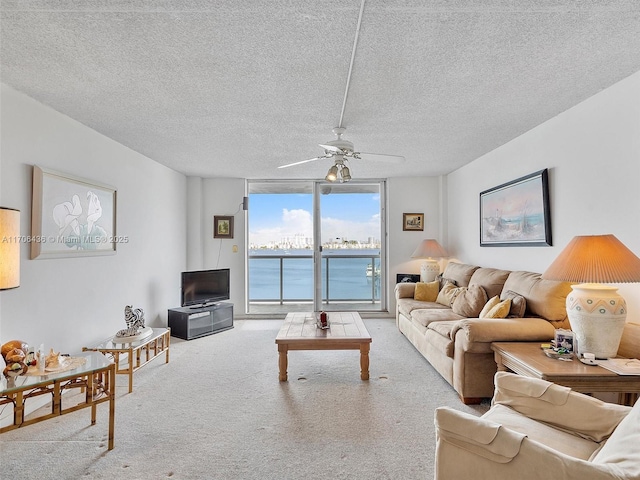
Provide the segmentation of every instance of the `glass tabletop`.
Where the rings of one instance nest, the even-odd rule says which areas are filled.
[[[152,334],[130,342],[119,340],[115,335],[95,345],[84,347],[89,350],[106,350],[113,351],[120,350],[127,351],[132,348],[140,347],[160,337],[168,332],[168,328],[152,328]]]
[[[37,374],[38,371],[36,367],[31,368],[27,374],[15,377],[14,384],[9,387],[9,381],[2,374],[0,381],[0,396],[5,396],[15,391],[23,390],[36,387],[41,384],[51,383],[53,380],[70,378],[97,371],[109,366],[112,362],[99,352],[88,351],[70,355],[72,359],[84,358],[84,363],[70,370],[58,372],[45,372],[42,374]]]

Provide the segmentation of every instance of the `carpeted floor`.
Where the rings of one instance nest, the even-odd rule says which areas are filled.
[[[0,478],[5,479],[180,479],[432,479],[435,443],[433,412],[437,406],[448,405],[480,416],[490,405],[464,406],[454,391],[398,331],[393,319],[364,319],[373,339],[370,356],[370,382],[359,380],[359,351],[295,351],[289,353],[289,382],[279,383],[275,339],[281,320],[236,320],[234,329],[187,342],[172,337],[169,365],[162,356],[135,373],[133,393],[127,394],[127,376],[117,376],[115,449],[106,451],[107,421],[106,403],[98,407],[98,424],[90,426],[90,410],[83,410],[0,435]]]

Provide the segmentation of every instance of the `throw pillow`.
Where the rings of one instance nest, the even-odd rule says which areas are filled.
[[[511,305],[511,299],[507,299],[500,302],[492,308],[490,309],[485,318],[506,318],[509,312]]]
[[[501,300],[511,299],[511,305],[508,317],[517,318],[522,318],[525,316],[526,306],[526,299],[521,295],[511,290],[507,290],[501,297]]]
[[[489,311],[499,303],[500,303],[500,299],[498,295],[497,295],[493,297],[485,304],[478,317],[479,318],[488,318],[487,315]]]
[[[457,286],[457,282],[454,280],[443,277],[443,275],[441,272],[437,277],[436,279],[439,281],[440,289],[441,290],[447,282],[448,282],[454,285],[455,286]]]
[[[438,296],[439,290],[439,280],[435,280],[435,281],[427,283],[421,282],[416,283],[414,297],[415,301],[416,300],[431,302],[435,302]]]
[[[460,289],[450,282],[446,282],[438,294],[436,302],[448,307],[452,307],[451,306],[457,295],[460,291]]]
[[[466,288],[461,288],[461,290],[453,302],[451,307],[454,313],[469,318],[477,318],[487,301],[488,297],[485,290],[481,285],[473,284]]]

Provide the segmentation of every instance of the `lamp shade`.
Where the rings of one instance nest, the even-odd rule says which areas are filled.
[[[541,277],[546,279],[580,283],[572,286],[572,291],[566,298],[567,315],[577,343],[577,354],[582,355],[589,353],[604,359],[616,356],[624,329],[627,313],[626,301],[617,293],[617,286],[601,284],[606,283],[627,283],[640,281],[640,259],[613,235],[575,236]]]
[[[20,211],[13,209],[0,207],[0,290],[4,290],[18,287],[20,283],[20,244],[19,240],[20,230]]]
[[[333,182],[337,179],[338,173],[338,168],[336,165],[332,165],[334,166],[331,166],[325,178],[325,180],[332,182]]]
[[[448,255],[447,251],[434,239],[424,239],[420,244],[415,250],[411,256],[413,258],[438,258],[447,257]]]
[[[588,283],[627,283],[640,282],[640,259],[612,234],[607,235],[575,236],[544,273],[541,277],[551,280]]]

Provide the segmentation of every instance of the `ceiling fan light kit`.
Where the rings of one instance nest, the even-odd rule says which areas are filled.
[[[332,165],[334,166],[331,166],[325,178],[325,180],[332,182],[333,182],[337,179],[338,173],[338,168],[336,165]]]

